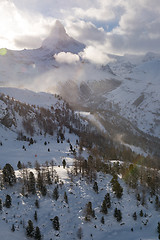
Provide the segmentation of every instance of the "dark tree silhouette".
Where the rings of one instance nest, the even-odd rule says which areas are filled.
[[[13,168],[10,164],[6,164],[3,169],[3,178],[4,182],[8,183],[11,187],[16,181],[16,178],[15,173]]]

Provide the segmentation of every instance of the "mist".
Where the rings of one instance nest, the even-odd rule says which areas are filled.
[[[103,65],[91,63],[87,60],[81,59],[78,55],[70,53],[60,53],[55,56],[49,62],[35,61],[26,58],[24,61],[20,61],[15,63],[13,57],[8,55],[0,59],[1,67],[4,73],[1,79],[0,86],[5,86],[21,88],[26,88],[37,92],[40,91],[44,91],[52,93],[56,93],[61,94],[62,87],[66,84],[75,84],[77,87],[77,92],[82,82],[89,83],[87,82],[92,82],[96,80],[104,80],[110,77],[112,75],[101,66]],[[12,65],[11,71],[8,71],[8,65]]]

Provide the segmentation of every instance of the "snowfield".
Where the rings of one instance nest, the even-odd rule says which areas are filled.
[[[17,130],[18,126],[8,128],[0,123],[0,141],[3,145],[0,145],[0,166],[2,170],[6,163],[10,163],[15,169],[15,173],[18,179],[16,184],[12,187],[7,185],[6,187],[1,186],[0,198],[4,204],[6,195],[9,194],[12,199],[12,205],[9,209],[3,206],[0,215],[0,239],[8,240],[10,239],[14,240],[27,239],[25,230],[28,220],[32,220],[34,227],[39,227],[44,240],[58,239],[65,240],[83,239],[86,240],[125,240],[154,240],[158,238],[157,228],[157,224],[159,220],[159,210],[155,211],[155,196],[151,196],[147,192],[145,198],[147,202],[143,205],[137,201],[136,196],[137,192],[127,186],[119,175],[118,180],[123,189],[123,195],[121,199],[117,199],[113,192],[111,183],[112,175],[98,172],[96,180],[98,185],[98,194],[93,189],[93,185],[94,181],[90,182],[88,178],[78,174],[74,176],[75,162],[79,155],[79,146],[77,142],[79,138],[76,134],[70,133],[69,129],[65,126],[65,140],[58,142],[56,132],[53,136],[46,134],[39,134],[35,133],[33,137],[35,143],[31,144],[27,141],[17,140]],[[34,194],[29,193],[23,195],[22,185],[23,181],[23,170],[18,170],[17,165],[18,161],[25,165],[28,173],[32,171],[37,178],[37,171],[34,167],[37,160],[41,165],[41,171],[45,169],[51,169],[50,165],[53,160],[54,177],[51,185],[47,185],[47,195],[43,197],[39,190]],[[53,95],[44,93],[36,93],[26,90],[22,90],[6,88],[1,88],[0,91],[13,98],[27,104],[36,104],[48,108],[57,106],[61,108],[62,100],[57,100]],[[106,193],[110,193],[111,201],[111,207],[106,215],[101,212],[101,206]],[[89,113],[79,112],[83,117],[87,118],[103,132],[105,132],[103,126],[94,116]],[[91,221],[85,221],[86,207],[87,202],[92,202],[92,208],[95,212],[95,217],[91,217]],[[52,220],[55,216],[59,216],[60,230],[58,231],[54,230]],[[118,223],[113,214],[116,207],[122,212],[122,220]],[[83,147],[81,155],[84,159],[89,159],[90,151]],[[53,197],[53,190],[58,186],[59,197],[56,201]],[[1,112],[2,116],[6,106],[0,101]],[[137,212],[137,220],[135,221],[132,216],[134,212]],[[39,200],[39,208],[35,208],[35,200]],[[65,191],[68,198],[68,204],[64,199]],[[62,162],[64,158],[66,162],[66,167],[64,168]],[[35,211],[37,211],[37,222],[34,217]],[[70,144],[72,145],[76,152],[71,151]],[[13,223],[15,227],[15,232],[11,231]],[[138,214],[143,210],[143,218]],[[104,224],[101,223],[102,215],[104,218]],[[20,124],[20,115],[16,114],[19,119],[18,124]]]

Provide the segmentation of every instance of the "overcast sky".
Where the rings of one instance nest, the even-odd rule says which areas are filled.
[[[79,0],[0,0],[0,48],[4,47],[12,49],[37,48],[41,46],[42,40],[46,38],[54,24],[56,19],[59,19],[65,27],[68,34],[78,40],[86,44],[88,51],[96,51],[97,54],[114,53],[120,54],[131,53],[137,53],[135,54],[150,52],[160,52],[160,0]]]

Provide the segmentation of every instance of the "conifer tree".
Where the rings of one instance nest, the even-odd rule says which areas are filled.
[[[66,160],[64,158],[62,163],[63,165],[64,170],[66,166]]]
[[[17,165],[18,169],[22,169],[22,165],[20,161],[19,160]]]
[[[43,185],[43,179],[41,174],[39,170],[38,172],[37,179],[37,187],[41,192]]]
[[[117,208],[115,208],[114,212],[114,216],[116,219],[118,214],[117,213],[117,210],[118,212]]]
[[[102,215],[101,222],[103,225],[105,222],[104,217]]]
[[[4,182],[8,183],[11,187],[16,181],[16,178],[15,173],[13,168],[10,164],[6,164],[3,169],[3,178]]]
[[[114,216],[117,220],[118,222],[122,220],[122,215],[121,211],[116,208],[115,207]]]
[[[46,196],[47,192],[47,190],[46,185],[43,185],[41,190],[42,196]]]
[[[53,192],[53,200],[54,198],[57,202],[58,197],[59,199],[59,195],[58,188],[56,186]]]
[[[159,198],[156,194],[155,203],[156,210],[158,210],[160,206]]]
[[[11,231],[14,232],[15,231],[15,227],[13,223],[12,226]]]
[[[30,193],[35,194],[36,190],[35,185],[35,178],[33,172],[30,172],[29,175],[28,188],[28,192],[32,192]]]
[[[122,219],[122,214],[120,210],[117,210],[117,220],[119,223]]]
[[[37,222],[37,218],[38,220],[37,215],[37,211],[35,211],[34,216],[35,221]]]
[[[59,224],[59,220],[58,216],[55,216],[53,220],[53,227],[55,230],[59,230],[60,226]]]
[[[67,204],[68,204],[68,198],[66,192],[64,194],[64,199]]]
[[[141,218],[142,216],[143,218],[143,210],[141,210],[139,214]]]
[[[137,199],[137,201],[141,201],[141,197],[139,193],[138,193],[136,197]]]
[[[96,193],[98,193],[98,186],[97,182],[94,182],[93,188]]]
[[[86,221],[90,221],[91,217],[94,217],[95,215],[94,210],[92,210],[92,203],[90,202],[89,201],[86,205],[86,210],[85,208],[86,212],[85,219]]]
[[[107,208],[110,208],[111,207],[110,194],[108,192],[105,196],[105,199]]]
[[[12,200],[10,195],[6,195],[5,204],[6,207],[9,208],[10,208],[10,207],[12,204]]]
[[[101,212],[105,214],[109,213],[108,212],[106,202],[104,199],[101,207]]]
[[[49,170],[48,170],[46,174],[46,183],[50,185],[52,184],[51,176]]]
[[[41,240],[42,237],[41,234],[39,227],[37,226],[35,230],[35,233],[34,238],[37,240]]]
[[[33,237],[34,235],[34,230],[33,223],[30,219],[28,222],[28,224],[26,228],[26,235],[30,237]]]
[[[133,214],[133,218],[136,222],[137,218],[137,215],[135,211]]]
[[[35,201],[35,205],[38,209],[39,207],[39,202],[37,198]]]
[[[159,240],[160,238],[160,222],[158,222],[157,231],[159,235]]]
[[[0,212],[2,209],[2,199],[0,199]]]

